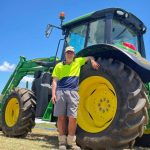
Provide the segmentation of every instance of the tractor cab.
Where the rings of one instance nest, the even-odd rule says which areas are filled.
[[[139,52],[144,58],[145,56],[145,52],[143,39],[143,35],[146,31],[146,28],[144,24],[136,17],[132,14],[122,9],[118,8],[109,8],[111,9],[106,9],[99,11],[94,12],[73,20],[64,24],[63,25],[62,27],[66,34],[66,37],[67,45],[71,45],[71,46],[75,47],[76,53],[77,53],[83,49],[92,45],[103,44],[111,44],[130,52],[135,51]]]

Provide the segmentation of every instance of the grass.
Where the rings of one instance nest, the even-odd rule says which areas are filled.
[[[46,124],[37,124],[33,130],[32,129],[32,133],[29,133],[27,137],[22,139],[20,138],[13,138],[5,137],[1,131],[0,133],[0,150],[54,150],[58,149],[58,140],[57,136],[58,134],[54,125]],[[52,131],[48,129],[53,129]]]
[[[58,137],[57,139],[58,133],[56,129],[55,125],[51,124],[39,123],[41,124],[36,124],[35,128],[31,131],[33,132],[31,134],[30,132],[26,138],[13,138],[5,137],[1,131],[0,133],[0,150],[58,150]],[[136,147],[135,148],[131,150],[150,150],[150,148]],[[123,149],[126,150],[130,150],[128,149]]]

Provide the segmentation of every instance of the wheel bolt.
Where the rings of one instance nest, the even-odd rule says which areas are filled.
[[[102,109],[100,106],[99,110],[101,111]]]

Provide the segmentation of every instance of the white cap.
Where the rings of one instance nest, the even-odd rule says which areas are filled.
[[[67,48],[66,46],[65,52],[70,51],[75,52],[74,47],[70,46],[68,46]]]

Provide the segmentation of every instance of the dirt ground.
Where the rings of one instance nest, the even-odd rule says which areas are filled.
[[[32,133],[29,133],[27,137],[23,139],[19,138],[13,138],[5,137],[1,131],[0,134],[0,150],[58,150],[58,139],[57,137],[58,133],[56,128],[55,125],[50,124],[46,124],[40,123],[42,124],[36,124],[35,128],[32,131]],[[135,148],[131,150],[150,150],[150,148],[136,147]],[[128,150],[130,149],[125,149]]]

